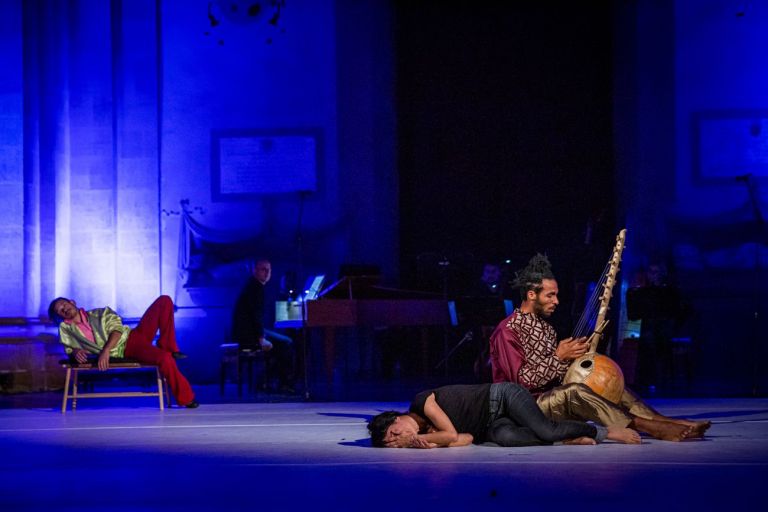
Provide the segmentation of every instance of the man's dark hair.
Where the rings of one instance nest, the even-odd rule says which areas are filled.
[[[61,323],[63,319],[56,314],[54,310],[55,303],[60,300],[72,301],[65,297],[57,297],[50,302],[48,309],[48,316],[53,322],[57,324]]]
[[[266,262],[272,264],[270,258],[261,256],[259,257],[247,259],[245,263],[248,272],[252,274],[255,270],[258,263],[262,262]]]
[[[395,422],[396,418],[403,415],[404,413],[393,411],[387,411],[374,416],[367,426],[371,437],[372,445],[375,447],[384,447],[384,442],[383,440],[386,435],[387,429]]]
[[[519,289],[522,302],[527,299],[527,292],[533,290],[537,295],[543,288],[542,281],[545,279],[556,279],[551,269],[551,265],[546,255],[538,253],[531,258],[526,266],[515,273],[514,286]]]

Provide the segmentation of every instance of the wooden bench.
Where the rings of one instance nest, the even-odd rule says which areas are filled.
[[[162,377],[158,366],[145,364],[129,359],[118,359],[112,358],[110,362],[110,368],[104,372],[136,370],[153,370],[156,375],[157,390],[148,392],[136,391],[111,391],[78,393],[78,376],[80,372],[99,372],[97,361],[89,361],[85,363],[74,362],[69,359],[64,359],[58,362],[66,371],[62,409],[62,413],[66,413],[68,401],[72,400],[72,410],[76,411],[77,400],[87,398],[116,398],[139,397],[158,397],[160,411],[165,409],[164,399],[170,404],[167,383]]]

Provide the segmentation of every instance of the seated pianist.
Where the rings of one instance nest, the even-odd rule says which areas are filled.
[[[265,329],[265,286],[270,281],[272,271],[271,262],[266,259],[258,259],[250,265],[251,274],[239,294],[234,307],[232,321],[232,338],[239,346],[240,350],[245,352],[259,350],[263,351],[269,355],[268,363],[278,376],[278,384],[281,391],[294,393],[294,349],[292,339],[269,329]]]

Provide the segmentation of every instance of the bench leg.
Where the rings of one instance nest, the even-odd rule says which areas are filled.
[[[64,393],[62,407],[62,414],[66,413],[69,396],[70,376],[71,378],[72,369],[68,367],[66,371],[65,380]]]
[[[73,382],[72,403],[72,407],[73,413],[76,409],[77,404],[78,382],[78,373],[79,373],[78,369],[73,369],[73,376],[72,380]]]
[[[222,360],[220,364],[220,376],[219,374],[220,380],[220,395],[223,396],[225,391],[226,377],[226,363],[222,355]]]
[[[248,358],[247,363],[247,389],[250,396],[254,394],[253,369],[253,359]]]
[[[159,399],[159,407],[161,411],[164,410],[164,400],[165,388],[162,377],[160,373],[159,368],[156,368],[157,387]]]
[[[238,398],[242,397],[242,380],[243,366],[244,362],[242,358],[238,354],[237,363],[237,378],[238,394]]]
[[[268,358],[265,354],[261,361],[261,365],[263,368],[263,372],[261,373],[260,380],[261,384],[260,385],[263,390],[268,391],[270,388],[270,383],[271,383],[270,379],[269,362]]]

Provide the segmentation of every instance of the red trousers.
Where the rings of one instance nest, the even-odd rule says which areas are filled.
[[[176,400],[179,405],[186,405],[194,400],[194,393],[187,379],[182,375],[177,366],[172,354],[179,351],[176,339],[173,302],[169,296],[164,295],[157,298],[143,315],[137,327],[132,329],[127,340],[125,351],[125,357],[135,359],[143,363],[158,365],[161,374],[167,381]],[[152,342],[159,328],[160,334],[156,347]]]

